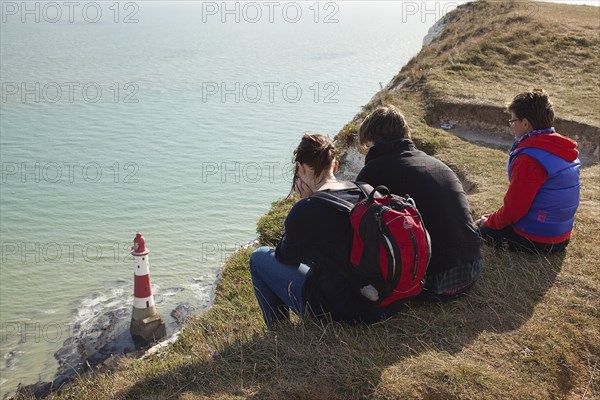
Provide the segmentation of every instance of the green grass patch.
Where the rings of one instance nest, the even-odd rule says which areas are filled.
[[[270,210],[263,216],[259,220],[257,224],[257,232],[259,236],[259,241],[262,245],[269,246],[276,246],[282,236],[284,228],[284,221],[289,211],[298,199],[299,198],[291,196],[279,200],[272,203]]]

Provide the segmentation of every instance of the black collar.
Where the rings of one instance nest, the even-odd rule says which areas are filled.
[[[398,139],[379,139],[369,150],[367,154],[365,159],[365,163],[366,163],[383,155],[403,152],[404,151],[413,151],[418,150],[414,144],[410,139],[404,138],[400,138]]]

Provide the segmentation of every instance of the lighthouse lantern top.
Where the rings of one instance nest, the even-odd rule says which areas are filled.
[[[145,255],[149,253],[149,251],[145,246],[145,240],[141,233],[138,232],[135,237],[133,241],[132,252],[130,253],[134,256],[140,256]]]

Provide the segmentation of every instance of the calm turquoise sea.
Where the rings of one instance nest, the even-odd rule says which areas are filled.
[[[128,254],[136,230],[146,236],[153,288],[159,312],[168,320],[170,333],[179,327],[169,313],[182,303],[201,312],[210,302],[220,265],[236,248],[255,237],[255,223],[275,199],[285,196],[290,185],[289,166],[291,152],[304,132],[321,132],[334,136],[419,49],[429,27],[460,2],[430,2],[426,13],[422,2],[35,2],[2,2],[1,63],[0,155],[2,172],[0,192],[1,288],[1,393],[11,392],[19,384],[52,379],[59,365],[54,354],[116,321],[128,324],[132,300],[132,261]]]

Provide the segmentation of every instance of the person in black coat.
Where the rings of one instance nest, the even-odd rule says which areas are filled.
[[[353,290],[347,276],[353,232],[347,213],[343,213],[317,199],[312,195],[318,192],[326,192],[354,204],[364,197],[361,190],[351,182],[337,180],[334,175],[338,165],[333,144],[326,136],[305,134],[294,154],[296,169],[292,189],[302,197],[293,207],[285,219],[285,233],[276,248],[262,247],[254,251],[250,258],[250,272],[256,297],[267,326],[271,328],[288,319],[290,310],[301,315],[307,314],[319,317],[326,316],[334,320],[348,321],[375,322],[394,314],[396,310],[392,307],[380,308]]]
[[[360,144],[369,147],[364,166],[356,180],[368,183],[374,186],[385,185],[392,193],[402,196],[409,195],[414,199],[431,238],[432,255],[425,279],[424,290],[418,299],[433,301],[445,301],[450,300],[464,293],[473,286],[484,266],[480,250],[481,242],[471,215],[467,198],[461,183],[455,173],[441,161],[417,149],[410,137],[410,130],[403,115],[392,105],[378,107],[364,120],[359,129]]]

